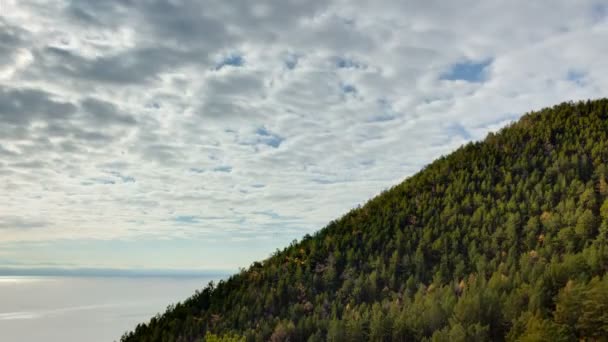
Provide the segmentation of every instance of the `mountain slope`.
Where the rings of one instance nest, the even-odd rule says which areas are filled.
[[[551,341],[604,338],[608,333],[608,248],[608,99],[575,103],[566,103],[526,115],[519,121],[478,143],[471,143],[434,162],[415,175],[331,223],[313,236],[309,236],[226,280],[208,287],[123,336],[122,341],[194,341],[198,339],[234,341],[405,341],[418,340],[451,341],[494,340]]]

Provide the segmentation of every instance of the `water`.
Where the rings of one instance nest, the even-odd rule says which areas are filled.
[[[206,277],[189,278],[111,277],[50,277],[0,276],[0,341],[14,342],[64,341],[68,342],[92,341],[118,341],[124,332],[132,329],[139,323],[147,321],[158,312],[163,312],[169,304],[181,301],[193,294],[196,289],[202,289],[211,279],[217,282],[218,278]]]

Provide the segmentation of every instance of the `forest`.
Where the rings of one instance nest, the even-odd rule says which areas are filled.
[[[608,341],[608,157],[608,98],[590,101],[564,103],[524,115],[520,120],[478,142],[470,143],[424,167],[421,171],[333,221],[313,235],[308,235],[222,281],[210,284],[183,302],[168,306],[167,310],[123,335],[121,341],[223,341],[308,341]]]

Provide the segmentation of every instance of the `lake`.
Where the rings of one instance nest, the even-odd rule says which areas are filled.
[[[146,322],[158,312],[163,312],[169,304],[182,301],[193,294],[195,290],[203,288],[211,280],[218,281],[220,276],[171,278],[165,277],[47,277],[25,276],[0,276],[0,340],[24,342],[37,341],[91,341],[118,341],[123,333],[134,328],[138,323]]]

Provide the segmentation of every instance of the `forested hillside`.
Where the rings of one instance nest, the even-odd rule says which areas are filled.
[[[402,341],[545,341],[608,340],[608,99],[563,104],[526,115],[519,121],[477,143],[471,143],[432,163],[416,174],[331,223],[313,236],[309,236],[215,285],[211,284],[182,303],[172,306],[164,313],[123,336],[122,341]]]

